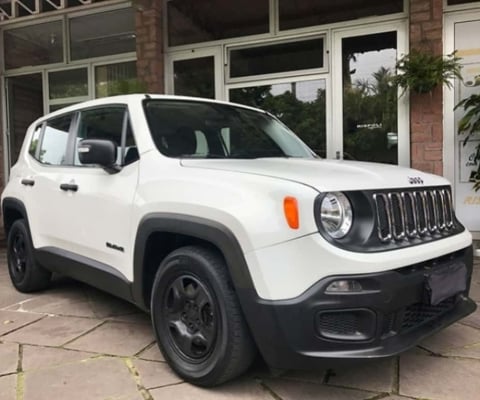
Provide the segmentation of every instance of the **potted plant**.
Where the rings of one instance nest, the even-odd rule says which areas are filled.
[[[465,134],[464,147],[474,133],[480,133],[480,94],[473,94],[458,103],[455,109],[463,107],[465,113],[459,122],[458,131],[459,134]],[[480,143],[474,151],[472,162],[476,164],[476,169],[472,173],[470,179],[474,184],[474,190],[480,190]]]
[[[461,68],[460,59],[454,52],[446,56],[438,55],[417,50],[412,51],[398,60],[396,65],[397,73],[392,79],[395,84],[403,89],[403,94],[408,88],[411,92],[422,94],[432,92],[436,86],[445,84],[448,88],[452,87],[453,78],[457,78],[461,79]]]

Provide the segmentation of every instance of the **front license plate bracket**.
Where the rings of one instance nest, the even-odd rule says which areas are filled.
[[[437,266],[429,273],[425,277],[425,285],[427,293],[427,297],[431,305],[437,305],[443,301],[459,293],[466,291],[467,287],[467,266],[462,262],[457,261]]]

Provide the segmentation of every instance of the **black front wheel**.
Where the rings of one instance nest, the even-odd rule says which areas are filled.
[[[220,384],[241,374],[250,366],[255,354],[255,348],[238,303],[235,292],[230,282],[224,260],[218,253],[201,247],[190,246],[177,249],[165,258],[158,271],[154,282],[151,302],[152,320],[158,344],[170,366],[179,376],[192,383],[203,386],[214,386]]]
[[[24,220],[21,219],[14,222],[8,233],[7,244],[7,251],[8,269],[11,281],[15,288],[21,292],[25,293],[42,290],[48,286],[52,274],[36,263],[33,256],[33,247],[29,232]]]

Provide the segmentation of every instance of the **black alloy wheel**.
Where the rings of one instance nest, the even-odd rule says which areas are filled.
[[[166,297],[164,301],[165,309],[162,315],[163,323],[169,327],[169,335],[173,345],[180,355],[190,361],[195,362],[203,359],[210,354],[215,344],[218,333],[219,325],[217,322],[215,306],[212,295],[207,287],[201,283],[197,277],[185,274],[175,279],[168,288],[165,294]]]

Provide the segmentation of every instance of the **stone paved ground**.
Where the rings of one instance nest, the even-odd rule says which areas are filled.
[[[272,376],[259,361],[245,377],[213,390],[204,390],[184,383],[170,371],[156,347],[148,317],[130,305],[89,287],[69,280],[57,280],[50,290],[36,295],[19,294],[11,287],[5,265],[5,255],[0,251],[0,400],[54,400],[97,399],[120,400],[183,399],[308,400],[313,399],[332,400],[383,399],[478,400],[480,396],[480,311],[431,338],[413,350],[397,358],[367,363],[348,369],[329,369],[307,372],[286,372]],[[476,259],[476,263],[471,296],[480,304],[480,259]]]

